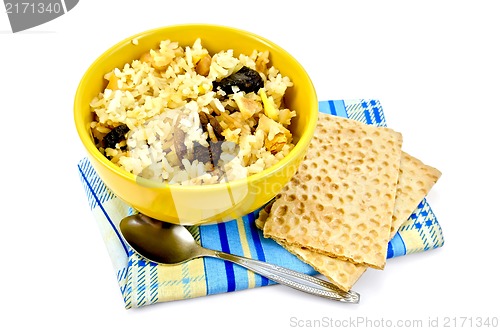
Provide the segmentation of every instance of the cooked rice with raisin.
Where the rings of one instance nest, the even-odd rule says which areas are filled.
[[[116,68],[104,76],[108,83],[104,91],[94,98],[90,105],[95,115],[91,128],[97,147],[111,161],[132,174],[157,181],[172,184],[193,185],[217,183],[243,178],[260,172],[282,160],[293,147],[292,136],[288,128],[296,112],[285,107],[284,100],[285,90],[294,84],[270,64],[268,51],[254,51],[249,55],[235,56],[232,50],[225,50],[211,55],[198,38],[191,46],[183,47],[169,40],[161,41],[157,49],[153,49],[120,69]]]

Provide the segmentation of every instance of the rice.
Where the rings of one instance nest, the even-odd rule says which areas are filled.
[[[284,103],[284,96],[287,88],[293,86],[289,78],[283,75],[269,62],[269,52],[255,50],[250,54],[236,56],[231,48],[211,55],[202,45],[201,39],[197,39],[192,45],[184,47],[170,40],[161,41],[156,49],[152,49],[140,58],[113,70],[103,77],[109,82],[105,89],[91,101],[90,106],[95,115],[91,128],[97,147],[113,163],[133,174],[159,182],[186,185],[212,184],[244,178],[270,167],[285,157],[293,147],[292,136],[288,128],[296,112],[287,108]],[[225,80],[247,74],[251,83],[262,84],[249,90],[245,85],[231,85],[229,89],[220,87]]]

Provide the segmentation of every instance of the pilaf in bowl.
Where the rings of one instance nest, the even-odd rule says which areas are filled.
[[[314,87],[303,67],[289,54],[277,45],[255,34],[233,28],[211,25],[191,24],[166,27],[147,31],[128,38],[109,49],[92,64],[83,77],[76,93],[74,113],[77,130],[93,166],[109,189],[132,207],[149,216],[165,221],[184,224],[199,224],[224,221],[245,215],[260,207],[274,197],[295,172],[305,153],[316,124],[318,108]]]

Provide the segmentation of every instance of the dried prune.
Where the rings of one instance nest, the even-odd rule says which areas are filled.
[[[102,143],[104,148],[115,148],[117,144],[124,140],[125,139],[125,135],[128,133],[129,129],[127,125],[125,123],[114,128],[108,133],[103,137],[103,139]]]
[[[193,148],[194,159],[200,161],[198,162],[206,163],[208,162],[215,166],[216,166],[220,158],[222,151],[222,141],[216,142],[210,142],[208,147],[203,146],[195,141]]]
[[[212,163],[215,167],[217,165],[219,160],[222,153],[222,141],[217,141],[219,142],[210,142],[210,150],[212,162]]]
[[[204,163],[211,162],[210,148],[208,147],[203,146],[197,142],[195,142],[193,148],[194,159],[199,161],[198,162]]]
[[[264,82],[262,78],[258,72],[245,66],[238,71],[225,78],[218,82],[214,81],[213,83],[213,87],[215,91],[219,89],[223,91],[227,94],[233,94],[232,86],[237,86],[239,90],[248,93],[253,92],[257,93],[259,89],[264,87]]]

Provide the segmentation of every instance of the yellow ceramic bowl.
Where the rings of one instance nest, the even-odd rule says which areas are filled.
[[[273,198],[292,177],[304,156],[316,126],[318,110],[318,102],[313,84],[302,66],[286,51],[272,42],[252,33],[228,27],[202,24],[189,24],[163,27],[143,32],[121,41],[103,53],[86,71],[77,89],[74,104],[74,118],[77,131],[86,150],[90,161],[105,184],[119,197],[135,209],[151,217],[169,222],[185,224],[200,224],[220,222],[240,217],[257,209]],[[291,129],[296,145],[289,154],[277,164],[248,178],[227,183],[198,186],[187,186],[160,184],[140,178],[118,167],[99,152],[95,145],[89,129],[93,116],[89,105],[92,99],[104,89],[106,82],[102,76],[116,67],[121,67],[126,63],[138,58],[149,49],[156,48],[161,40],[169,39],[178,42],[183,46],[192,45],[196,38],[201,38],[203,46],[213,53],[223,50],[233,49],[236,55],[240,53],[249,54],[254,50],[269,50],[272,64],[292,80],[294,86],[288,89],[285,98],[287,107],[297,111],[297,117],[293,119]]]

